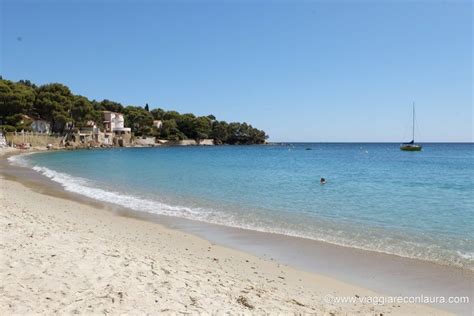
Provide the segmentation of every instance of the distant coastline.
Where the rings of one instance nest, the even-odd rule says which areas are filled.
[[[168,143],[176,145],[218,145],[222,144],[239,145],[264,144],[269,137],[265,132],[245,123],[220,121],[214,115],[198,116],[191,113],[182,114],[175,111],[166,111],[160,108],[150,109],[150,105],[138,106],[125,106],[119,103],[105,99],[101,101],[91,100],[84,96],[74,95],[68,87],[59,83],[54,83],[38,86],[28,80],[21,80],[17,82],[6,80],[0,77],[0,132],[6,135],[10,146],[28,147],[32,146],[65,147],[79,148],[100,147],[154,146]],[[15,137],[21,132],[21,138]],[[31,141],[25,140],[25,134]]]

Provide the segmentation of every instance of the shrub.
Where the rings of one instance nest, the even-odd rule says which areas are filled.
[[[13,126],[9,125],[0,125],[0,131],[5,132],[15,132],[16,130],[17,129]]]

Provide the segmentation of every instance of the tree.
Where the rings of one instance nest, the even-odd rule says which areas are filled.
[[[12,102],[14,95],[11,87],[6,80],[1,80],[0,83],[0,115],[3,119],[8,116],[12,115],[21,111],[21,106],[20,108],[19,104],[15,104]]]
[[[163,125],[161,131],[161,138],[170,140],[175,141],[186,139],[186,136],[178,129],[176,121],[173,119],[169,120],[165,120],[163,121]]]
[[[246,123],[234,123],[236,122],[228,124],[228,137],[226,142],[230,144],[263,144],[267,138],[267,135],[262,131],[254,128]]]
[[[54,130],[58,132],[63,133],[66,127],[66,125],[70,120],[70,119],[67,114],[63,111],[53,111],[52,115],[53,119],[52,120],[54,128]]]
[[[19,114],[31,114],[36,96],[35,90],[31,87],[18,83],[14,83],[10,81],[6,80],[0,80],[0,119],[3,118],[4,119],[8,116]]]
[[[99,110],[104,111],[108,111],[121,113],[125,110],[124,109],[123,105],[117,102],[112,101],[105,99],[99,103]]]
[[[169,120],[173,119],[175,120],[179,119],[181,115],[178,112],[174,111],[168,111],[164,113],[162,118],[165,120]]]
[[[30,87],[34,89],[37,89],[37,86],[29,80],[21,80],[18,83],[18,84],[22,84],[28,87]]]
[[[153,116],[147,111],[144,108],[140,107],[131,106],[127,106],[124,110],[125,122],[126,126],[131,126],[132,132],[139,136],[146,134],[151,131],[151,127],[153,123]]]
[[[219,144],[226,143],[228,138],[229,133],[228,132],[228,126],[227,122],[223,121],[217,121],[213,123],[210,137],[214,139],[217,144]]]
[[[31,130],[31,126],[32,120],[30,117],[26,116],[23,114],[15,114],[4,118],[3,121],[4,124],[15,127],[15,131],[20,131],[24,130],[25,131],[29,131]]]
[[[188,138],[194,139],[195,135],[194,126],[193,127],[195,117],[193,114],[189,113],[181,115],[180,115],[175,119],[179,130]]]
[[[193,134],[193,138],[197,140],[206,139],[208,138],[212,131],[211,124],[211,120],[207,117],[198,117],[193,120],[192,124]]]
[[[156,108],[156,109],[151,110],[151,112],[150,112],[155,120],[163,120],[164,118],[165,111],[164,110],[160,108]]]
[[[73,105],[72,104],[71,114],[73,121],[75,125],[80,127],[85,125],[88,120],[92,120],[95,121],[96,115],[93,113],[95,112],[91,103],[88,99],[82,96],[74,96]]]
[[[54,83],[40,86],[37,91],[37,96],[34,105],[34,113],[41,118],[51,122],[53,131],[58,132],[63,132],[66,125],[70,118],[70,113],[74,98],[68,87],[58,83]]]

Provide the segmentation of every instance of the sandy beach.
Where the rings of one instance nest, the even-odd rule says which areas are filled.
[[[270,260],[265,260],[239,251],[213,244],[203,239],[150,222],[119,216],[106,210],[63,198],[38,193],[20,183],[2,178],[0,182],[1,227],[0,293],[0,314],[53,313],[130,313],[134,314],[151,313],[260,313],[304,313],[334,315],[359,314],[367,315],[394,314],[445,314],[445,312],[424,305],[404,304],[376,305],[364,302],[339,303],[329,302],[327,297],[347,297],[358,298],[380,296],[380,294],[326,277],[297,270]]]

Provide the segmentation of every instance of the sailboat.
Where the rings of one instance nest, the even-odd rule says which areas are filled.
[[[401,144],[400,149],[404,151],[421,151],[422,147],[421,145],[415,143],[415,105],[413,102],[413,112],[412,131],[412,141],[408,143],[405,143]]]

